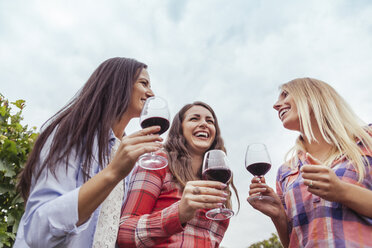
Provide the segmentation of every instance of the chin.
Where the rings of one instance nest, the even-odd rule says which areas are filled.
[[[189,146],[189,149],[194,150],[192,151],[199,153],[203,153],[203,154],[209,149],[204,146],[196,145],[193,146]]]
[[[137,109],[136,114],[138,117],[140,116],[143,108],[141,108],[141,107]]]
[[[294,125],[287,124],[283,123],[283,127],[289,130],[296,131],[300,131],[300,128],[298,126]]]
[[[210,145],[207,145],[203,146],[199,146],[198,149],[204,153],[209,150],[209,148],[212,146]]]

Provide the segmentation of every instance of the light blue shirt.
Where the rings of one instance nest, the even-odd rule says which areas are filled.
[[[95,230],[99,215],[100,207],[96,209],[85,223],[79,226],[75,226],[78,220],[78,196],[80,188],[84,182],[83,177],[82,162],[79,156],[75,157],[75,150],[70,155],[68,163],[68,169],[66,173],[66,164],[62,161],[56,168],[57,179],[53,176],[49,170],[44,170],[35,185],[34,177],[31,186],[30,193],[24,214],[21,219],[15,243],[13,247],[18,248],[36,247],[40,248],[63,247],[74,247],[79,248],[92,246]],[[98,161],[98,148],[96,140],[93,152],[93,158],[89,174],[92,177],[101,171]],[[40,161],[45,159],[50,146],[53,134],[51,135],[41,152]],[[110,148],[114,143],[115,137],[112,131],[110,133]],[[126,185],[129,181],[130,175],[125,180]]]

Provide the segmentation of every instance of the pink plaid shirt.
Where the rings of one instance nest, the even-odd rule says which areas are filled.
[[[278,172],[276,185],[278,194],[281,199],[286,211],[289,223],[290,247],[314,247],[357,248],[361,247],[368,248],[372,248],[372,219],[362,215],[337,202],[333,202],[325,200],[307,191],[307,187],[304,183],[300,170],[301,166],[308,162],[301,156],[297,168],[292,169],[285,165],[281,166]],[[366,166],[366,176],[360,184],[358,181],[358,176],[354,167],[350,164],[348,160],[344,159],[335,162],[332,167],[336,174],[341,180],[372,190],[372,166]],[[366,157],[372,165],[372,158],[370,153]]]
[[[173,177],[168,167],[160,170],[146,170],[137,166],[134,171],[129,186],[129,195],[122,211],[118,236],[118,247],[218,247],[228,226],[229,221],[216,221],[210,220],[205,217],[206,210],[199,210],[194,218],[182,226],[179,220],[178,204],[183,194],[179,186],[173,179]]]

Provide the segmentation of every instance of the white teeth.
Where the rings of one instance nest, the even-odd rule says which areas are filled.
[[[206,132],[199,132],[195,133],[195,136],[199,137],[203,137],[208,138],[208,133]]]
[[[283,109],[279,114],[279,118],[282,119],[283,115],[289,111],[289,109]]]

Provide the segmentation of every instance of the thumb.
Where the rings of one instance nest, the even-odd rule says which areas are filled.
[[[320,165],[323,163],[317,159],[311,155],[311,154],[307,152],[306,154],[306,158],[309,163],[315,165]]]

